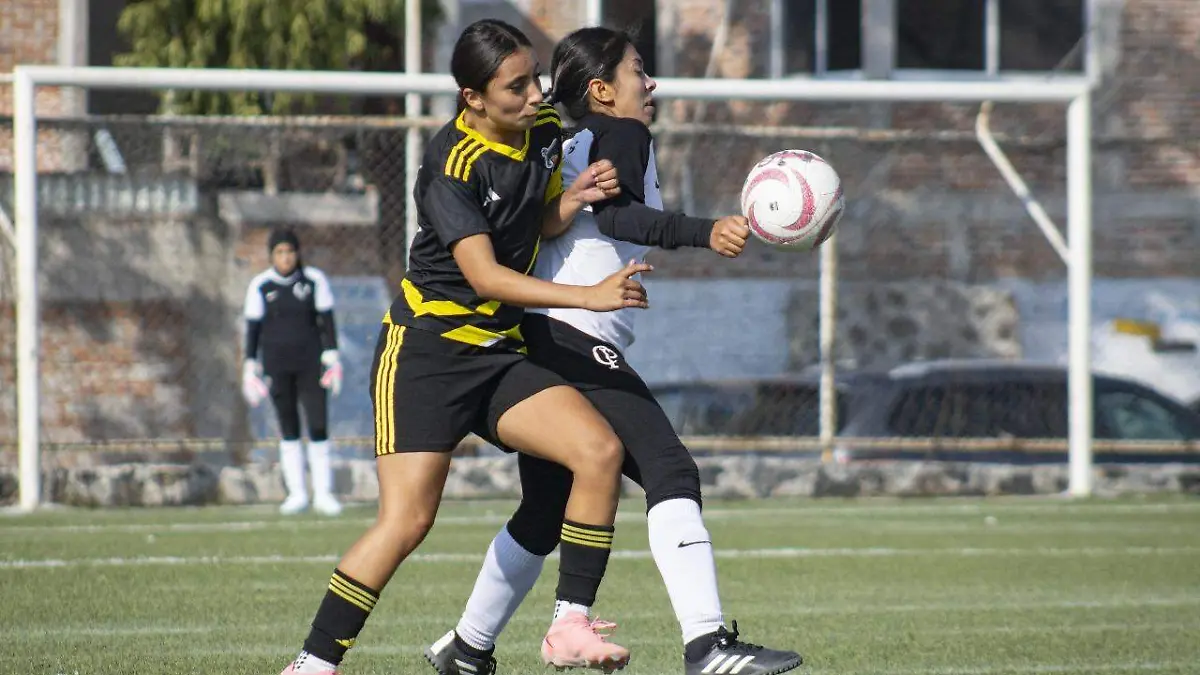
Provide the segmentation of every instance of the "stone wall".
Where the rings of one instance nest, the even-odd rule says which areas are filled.
[[[1011,293],[991,287],[939,282],[893,282],[880,284],[850,283],[840,285],[838,291],[836,360],[862,368],[882,369],[917,360],[953,358],[1018,358],[1022,356],[1019,332],[1019,316]],[[793,290],[787,307],[789,347],[789,370],[799,370],[817,362],[819,354],[819,294],[815,288],[801,286]]]
[[[1066,465],[1015,465],[918,462],[849,464],[824,464],[814,459],[762,456],[697,457],[705,496],[714,499],[749,499],[779,497],[924,497],[947,496],[1050,495],[1063,494],[1069,481]],[[255,464],[239,467],[197,461],[192,463],[132,463],[47,466],[42,493],[47,501],[64,505],[94,507],[277,503],[283,500],[282,480],[276,464]],[[1182,493],[1200,495],[1200,464],[1097,466],[1094,476],[1097,496],[1149,493]],[[514,456],[455,459],[445,488],[446,499],[517,498],[520,492]],[[335,487],[340,496],[350,502],[373,502],[379,498],[374,460],[337,461]],[[14,503],[16,495],[16,467],[0,465],[0,505]],[[640,498],[640,488],[626,480],[624,494],[631,499]]]

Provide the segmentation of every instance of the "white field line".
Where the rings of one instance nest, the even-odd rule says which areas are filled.
[[[43,639],[69,639],[84,640],[92,638],[124,637],[187,636],[217,634],[233,631],[241,635],[263,632],[276,633],[295,629],[295,622],[248,625],[213,624],[194,626],[84,626],[0,631],[0,639],[32,641]],[[1200,624],[1170,623],[1118,623],[1012,626],[985,626],[966,628],[906,628],[904,634],[927,634],[940,637],[976,635],[1070,634],[1078,633],[1195,631],[1200,629]],[[1034,609],[1095,609],[1099,604],[1104,607],[1133,608],[1162,605],[1159,598],[1146,598],[1154,602],[1090,603],[1071,602],[1006,605],[1001,609],[1023,608]],[[372,622],[373,626],[396,627],[414,624],[454,623],[458,617],[424,615],[407,619],[388,619]],[[789,615],[841,615],[846,608],[831,606],[809,608],[798,611],[782,610]],[[914,606],[863,607],[857,614],[886,614],[912,611]],[[678,638],[643,639],[626,637],[623,641],[632,644],[675,644]],[[509,623],[545,623],[545,617],[540,615],[517,614]],[[621,614],[624,620],[654,619],[665,614]],[[950,605],[927,605],[921,611],[940,612]],[[887,640],[891,635],[882,634],[866,637]],[[854,638],[860,640],[865,636],[855,629]],[[428,645],[407,645],[418,651]],[[981,606],[977,605],[963,611],[978,611]],[[1200,604],[1200,598],[1193,598],[1189,604]],[[1169,607],[1185,604],[1172,601]],[[768,612],[766,616],[776,616],[777,612]]]
[[[976,547],[942,548],[803,548],[795,547],[748,549],[727,549],[714,551],[717,558],[747,559],[764,558],[872,558],[927,557],[1087,557],[1190,555],[1200,555],[1200,546],[1192,547],[1177,547],[980,548]],[[148,556],[81,558],[19,559],[0,560],[0,570],[82,567],[180,566],[195,565],[268,565],[322,563],[337,563],[341,556],[331,554],[301,556],[268,555],[262,556]],[[417,553],[406,558],[406,563],[481,563],[483,553]],[[612,552],[611,558],[617,560],[644,560],[652,558],[650,550],[618,550]]]
[[[1048,664],[1012,665],[987,665],[972,667],[951,667],[920,669],[887,669],[889,675],[1050,675],[1060,673],[1140,672],[1156,672],[1165,670],[1190,669],[1195,664],[1174,663],[1135,662],[1129,663]],[[813,670],[814,675],[823,675],[830,671]],[[856,671],[864,674],[878,671]]]
[[[1200,511],[1200,503],[1186,502],[1167,504],[1088,504],[1065,502],[1043,502],[1027,504],[997,502],[981,503],[950,503],[915,506],[899,503],[893,505],[809,506],[723,509],[709,508],[704,510],[705,520],[761,519],[767,517],[819,517],[852,518],[886,515],[897,520],[903,520],[910,516],[960,516],[973,515],[1002,517],[1008,514],[1157,514],[1190,513]],[[84,525],[29,525],[17,524],[0,526],[0,535],[41,534],[52,532],[77,533],[130,533],[252,531],[271,529],[288,530],[333,527],[343,528],[350,524],[371,525],[373,518],[341,518],[337,519],[283,519],[205,522],[121,523],[104,523]],[[461,516],[441,516],[436,520],[438,526],[467,526],[500,525],[506,522],[511,514],[507,510],[499,513]],[[645,522],[645,513],[624,511],[617,516],[618,522]]]

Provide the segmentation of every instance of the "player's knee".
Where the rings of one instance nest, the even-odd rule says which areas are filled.
[[[388,539],[393,540],[402,546],[407,545],[414,546],[424,539],[432,528],[436,519],[436,510],[414,509],[402,513],[395,510],[380,512],[376,526],[385,532]]]
[[[556,547],[560,539],[563,509],[549,508],[540,502],[533,506],[524,499],[506,526],[509,533],[520,546],[534,555],[543,556],[549,555]]]
[[[579,442],[574,449],[572,462],[569,467],[577,478],[581,476],[610,475],[617,475],[620,471],[624,456],[624,448],[619,439],[613,434],[601,434]]]

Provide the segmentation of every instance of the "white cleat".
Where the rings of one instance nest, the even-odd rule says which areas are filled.
[[[326,494],[316,496],[313,501],[313,507],[315,511],[324,516],[336,516],[340,514],[343,508],[339,501],[331,495]]]
[[[288,496],[284,502],[280,505],[279,510],[282,515],[292,515],[300,513],[307,509],[308,505],[308,499],[306,495],[300,494],[293,494]]]

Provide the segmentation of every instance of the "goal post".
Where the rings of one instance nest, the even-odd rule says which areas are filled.
[[[100,89],[263,91],[349,95],[442,96],[455,93],[454,81],[448,74],[410,74],[235,70],[30,66],[17,66],[13,74],[14,191],[16,246],[16,297],[17,433],[19,472],[19,508],[32,511],[41,501],[39,402],[38,185],[36,92],[42,86]],[[914,102],[979,103],[1066,103],[1067,193],[1069,396],[1069,493],[1077,497],[1091,494],[1092,456],[1092,384],[1090,368],[1092,221],[1091,81],[1087,77],[1057,76],[1038,80],[934,81],[869,81],[659,78],[655,98],[702,101]],[[831,341],[836,297],[836,250],[831,246],[822,255],[822,347]],[[833,400],[832,356],[823,353],[823,401]],[[824,419],[823,437],[829,438],[831,419]]]

